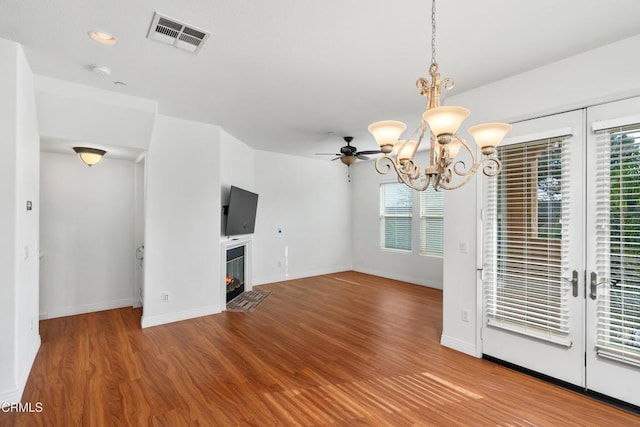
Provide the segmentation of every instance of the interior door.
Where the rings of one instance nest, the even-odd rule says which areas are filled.
[[[589,125],[587,167],[587,230],[586,234],[587,282],[586,385],[588,389],[640,406],[640,98],[588,108]]]
[[[484,354],[581,386],[585,384],[584,359],[584,185],[584,111],[575,111],[514,124],[510,137],[501,144],[498,154],[502,162],[502,171],[498,177],[484,180],[483,203],[483,321],[482,334]]]

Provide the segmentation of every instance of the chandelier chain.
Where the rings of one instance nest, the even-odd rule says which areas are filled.
[[[432,0],[432,12],[431,16],[432,26],[432,36],[431,41],[432,55],[431,62],[432,64],[436,64],[436,49],[435,45],[436,23],[436,9],[435,0]]]

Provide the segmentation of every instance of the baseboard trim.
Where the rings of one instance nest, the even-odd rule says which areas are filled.
[[[22,396],[28,379],[41,344],[41,340],[40,335],[35,335],[32,343],[26,363],[23,370],[20,374],[16,388],[4,391],[0,391],[0,403],[17,403],[21,402]]]
[[[329,274],[343,272],[352,270],[352,266],[345,266],[341,267],[327,269],[323,269],[294,274],[274,276],[261,278],[254,278],[252,286],[254,286],[272,283],[298,279]]]
[[[409,283],[428,287],[438,289],[442,289],[442,284],[435,283],[426,281],[422,278],[409,276],[381,271],[364,267],[358,267],[354,266],[353,271],[377,276],[395,280],[403,281]]]
[[[127,298],[125,299],[95,303],[49,310],[46,312],[40,313],[40,320],[77,315],[81,314],[101,311],[133,306],[136,302],[136,298]]]
[[[142,328],[146,328],[166,324],[195,318],[220,313],[219,307],[214,306],[207,306],[178,312],[167,313],[153,316],[146,316],[143,314],[141,321]]]
[[[443,334],[441,338],[440,344],[444,346],[455,350],[469,355],[474,357],[478,357],[476,354],[476,349],[474,344],[451,337]]]

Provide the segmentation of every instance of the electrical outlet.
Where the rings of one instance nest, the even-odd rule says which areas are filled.
[[[163,293],[162,296],[162,302],[169,302],[169,293]]]
[[[464,309],[462,309],[461,314],[461,318],[463,322],[469,322],[469,318],[468,311]]]

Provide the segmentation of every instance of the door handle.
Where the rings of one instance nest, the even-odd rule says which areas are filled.
[[[597,281],[597,274],[594,272],[592,272],[590,278],[590,297],[593,301],[597,299],[597,290],[598,286],[602,285],[606,285],[608,284],[612,287],[616,287],[620,284],[615,280],[612,279],[612,280],[600,282]]]
[[[578,272],[575,270],[573,270],[571,279],[570,279],[563,277],[563,279],[570,283],[571,283],[572,289],[572,293],[573,297],[577,297],[578,295]]]

